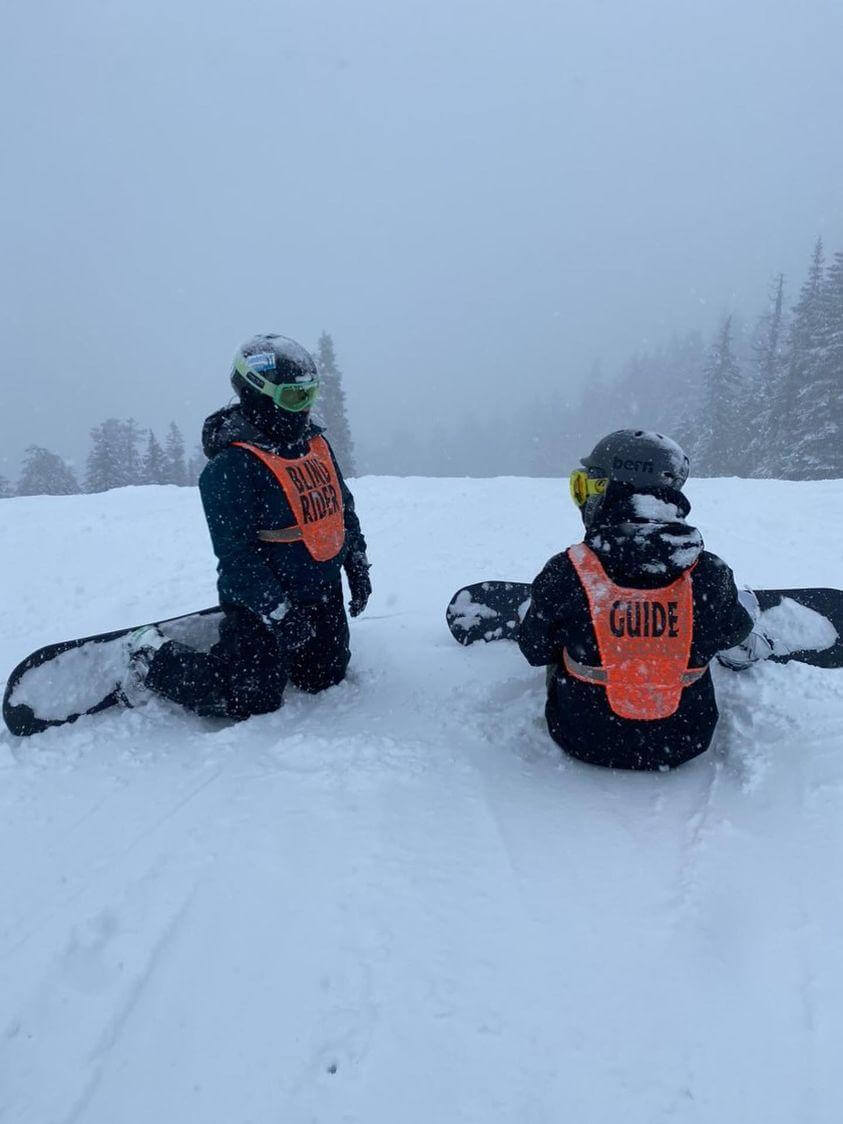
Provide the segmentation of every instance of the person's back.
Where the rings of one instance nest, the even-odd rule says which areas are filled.
[[[577,480],[586,533],[583,543],[551,558],[533,584],[531,605],[519,631],[519,646],[531,665],[549,665],[546,717],[551,735],[570,754],[588,762],[619,768],[654,769],[676,766],[708,749],[718,715],[708,664],[719,651],[739,644],[752,629],[752,618],[740,602],[731,570],[721,559],[704,550],[700,532],[685,521],[691,506],[680,490],[687,476],[687,459],[673,441],[640,431],[621,431],[600,442]]]

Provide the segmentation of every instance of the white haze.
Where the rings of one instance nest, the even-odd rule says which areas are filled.
[[[23,446],[35,441],[80,460],[90,425],[112,414],[161,428],[174,417],[193,442],[203,415],[228,398],[227,371],[235,345],[254,331],[276,329],[312,346],[322,328],[332,331],[346,376],[353,430],[364,449],[400,428],[434,427],[477,404],[508,410],[549,379],[578,388],[595,358],[610,369],[641,343],[690,326],[709,330],[728,307],[755,314],[773,273],[784,269],[796,294],[816,234],[843,249],[843,156],[838,119],[843,97],[843,6],[836,0],[686,3],[681,0],[543,0],[460,2],[453,0],[256,0],[43,2],[3,6],[0,328],[3,343],[0,472],[13,476]]]

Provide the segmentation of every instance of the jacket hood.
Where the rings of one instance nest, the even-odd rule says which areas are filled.
[[[208,417],[203,425],[202,436],[202,445],[205,455],[210,459],[236,442],[244,442],[255,445],[270,452],[275,452],[281,455],[300,455],[306,451],[306,445],[309,440],[322,432],[321,428],[311,422],[307,426],[302,439],[294,445],[283,446],[269,437],[245,417],[238,403],[220,409]]]
[[[668,488],[646,491],[613,482],[609,486],[592,523],[587,530],[585,542],[597,554],[610,577],[620,584],[627,582],[652,588],[670,583],[695,563],[705,546],[699,530],[686,522],[691,504],[681,492]]]

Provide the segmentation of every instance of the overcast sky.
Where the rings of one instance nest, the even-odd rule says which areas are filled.
[[[360,438],[470,412],[477,396],[519,397],[542,378],[577,381],[598,357],[609,370],[640,343],[692,325],[707,328],[730,306],[754,313],[773,273],[783,268],[798,288],[816,235],[843,249],[843,145],[841,139],[843,4],[836,0],[294,0],[0,0],[4,57],[0,81],[2,394],[0,471],[14,476],[22,446],[34,441],[79,458],[91,423],[113,414],[160,427],[174,416],[193,440],[205,414],[227,400],[230,358],[239,341],[257,331],[278,330],[312,346],[323,327],[332,331],[347,380],[353,426]]]

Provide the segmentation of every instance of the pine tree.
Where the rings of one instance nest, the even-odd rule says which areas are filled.
[[[329,333],[323,331],[318,342],[316,361],[320,377],[320,392],[316,410],[317,419],[325,426],[331,446],[344,474],[348,476],[355,476],[354,448],[346,411],[346,401],[341,372],[337,364],[333,339]]]
[[[667,344],[652,351],[637,351],[626,363],[612,392],[607,392],[601,407],[604,411],[592,429],[603,431],[598,436],[615,428],[637,427],[666,434],[690,449],[697,440],[706,356],[701,336],[697,331],[682,335],[674,334]],[[605,412],[605,403],[610,405],[610,412]]]
[[[149,485],[159,485],[164,483],[165,464],[164,453],[153,431],[149,429],[147,443],[141,466],[141,478],[143,483]]]
[[[822,367],[824,383],[823,392],[829,405],[828,415],[835,427],[827,441],[827,447],[831,457],[829,465],[835,478],[843,477],[843,251],[837,251],[828,271],[824,295],[825,309],[825,326],[824,355]]]
[[[21,496],[46,495],[70,495],[79,493],[78,483],[72,471],[63,459],[45,448],[33,445],[26,450],[22,472],[16,493]]]
[[[84,485],[85,491],[91,493],[104,491],[117,486],[119,469],[116,434],[117,419],[109,419],[89,431],[92,445],[88,455]]]
[[[619,378],[615,385],[614,392],[605,392],[605,401],[611,404],[611,411],[605,415],[605,427],[607,433],[616,428],[640,427],[649,429],[654,421],[652,414],[653,385],[656,381],[654,369],[654,356],[644,351],[637,351],[623,365]],[[594,390],[590,384],[586,387],[585,394],[591,394]]]
[[[757,407],[753,414],[756,430],[750,441],[748,456],[750,467],[749,475],[765,477],[774,476],[778,467],[775,434],[777,426],[777,412],[785,392],[786,364],[786,345],[784,307],[784,274],[779,274],[772,284],[768,309],[758,322],[753,347],[755,359],[755,395]]]
[[[796,436],[793,461],[795,473],[802,479],[834,478],[843,476],[843,253],[837,252],[821,285],[818,308],[814,319],[809,360],[805,365],[804,380],[796,392]]]
[[[120,439],[121,455],[124,476],[126,485],[138,485],[143,483],[142,458],[138,448],[142,432],[133,418],[129,418],[121,423]]]
[[[704,397],[697,439],[690,452],[695,474],[715,476],[738,475],[744,470],[747,422],[741,371],[733,352],[732,341],[732,316],[727,316],[712,346],[704,373]]]
[[[180,430],[176,423],[172,422],[168,430],[164,448],[164,462],[163,483],[184,486],[187,482],[187,470],[185,462],[185,449],[184,440]]]
[[[659,389],[659,397],[656,402],[658,417],[658,430],[674,439],[685,449],[690,449],[695,442],[704,399],[706,362],[708,358],[702,335],[697,330],[673,338],[666,354],[667,364]]]
[[[771,435],[773,475],[786,478],[800,478],[811,474],[809,465],[796,451],[804,443],[808,433],[806,422],[813,425],[813,419],[802,417],[801,408],[810,404],[802,395],[818,379],[823,343],[826,335],[825,326],[826,311],[824,299],[824,257],[822,241],[819,237],[815,244],[808,276],[801,289],[789,331],[787,349],[787,371],[783,381],[780,399],[775,405],[775,426]]]
[[[99,492],[121,487],[143,483],[143,468],[138,448],[140,432],[134,419],[121,420],[112,417],[91,430],[92,447],[88,455],[84,488],[88,492]]]
[[[4,476],[0,475],[0,498],[11,498],[14,494],[14,490],[10,481]]]
[[[202,471],[207,463],[207,459],[202,448],[198,445],[196,445],[187,465],[187,481],[190,486],[196,486]]]
[[[109,418],[91,430],[92,446],[87,459],[85,486],[86,492],[100,492],[127,485],[135,480],[130,480],[129,471],[132,467],[126,465],[126,451],[127,441],[123,422],[115,418]]]

